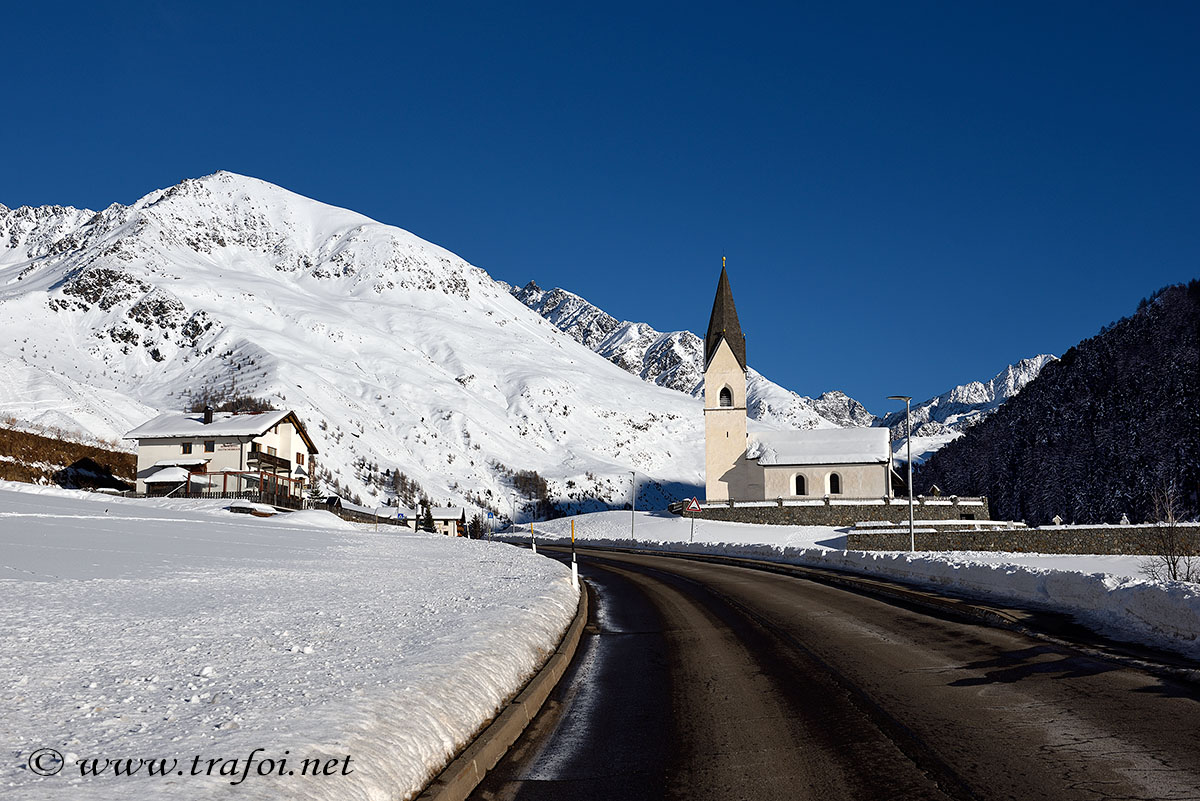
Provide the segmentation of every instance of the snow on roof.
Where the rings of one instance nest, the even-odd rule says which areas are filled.
[[[432,517],[436,520],[459,520],[464,518],[465,514],[465,508],[457,507],[435,507],[430,510]]]
[[[189,471],[182,467],[166,467],[143,479],[144,483],[181,483],[188,480]]]
[[[890,454],[889,429],[882,427],[841,429],[833,428],[778,432],[774,431],[752,434],[746,456],[751,459],[757,459],[760,465],[804,465],[870,463],[888,463]]]
[[[196,438],[230,436],[259,436],[289,415],[289,411],[277,410],[253,414],[237,414],[225,412],[213,412],[213,423],[205,425],[203,412],[189,413],[167,412],[156,417],[129,431],[124,438],[129,439],[174,438]]]
[[[210,458],[196,457],[191,457],[187,458],[169,459],[156,461],[151,467],[170,467],[196,465],[205,464],[209,462]]]

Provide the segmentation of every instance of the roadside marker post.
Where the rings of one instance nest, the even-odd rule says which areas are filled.
[[[537,548],[533,522],[530,520],[530,528],[531,544],[533,553],[536,554],[537,552]]]
[[[571,521],[571,544],[572,566],[572,584],[574,588],[579,589],[578,570],[575,549],[575,522],[573,518]]]

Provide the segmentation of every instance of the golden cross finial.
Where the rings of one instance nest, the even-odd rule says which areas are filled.
[[[725,268],[726,264],[726,258],[724,254],[722,257],[722,263],[723,269]]]

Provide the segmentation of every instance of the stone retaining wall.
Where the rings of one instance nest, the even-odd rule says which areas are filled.
[[[1159,539],[1162,535],[1161,527],[1153,525],[1119,526],[1025,528],[990,530],[956,530],[916,532],[915,537],[917,551],[995,551],[1025,553],[1150,555],[1161,552]],[[885,532],[851,531],[847,538],[847,548],[851,550],[886,551],[907,551],[911,545],[907,527]],[[1179,535],[1200,544],[1200,524],[1185,524],[1178,527]]]
[[[832,502],[798,505],[788,505],[779,501],[768,504],[721,506],[712,505],[701,508],[700,512],[682,512],[684,517],[705,520],[781,525],[851,526],[859,522],[907,522],[909,513],[907,498],[903,499],[894,498],[882,503],[875,499],[863,499],[862,503]],[[918,520],[930,520],[989,519],[989,509],[986,497],[980,498],[939,498],[917,499],[914,505],[914,517]]]

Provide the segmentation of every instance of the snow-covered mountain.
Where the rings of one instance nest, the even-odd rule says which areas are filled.
[[[576,294],[560,288],[544,290],[531,280],[525,287],[511,289],[514,296],[577,341],[643,380],[700,398],[703,392],[703,339],[690,331],[659,332],[645,323],[618,320]],[[913,406],[914,458],[927,456],[960,435],[969,426],[1018,393],[1055,356],[1041,355],[1013,364],[987,382],[973,381]],[[894,441],[904,438],[904,411],[877,418],[855,400],[838,391],[829,391],[814,399],[800,395],[773,382],[751,368],[747,372],[748,416],[772,428],[793,429],[887,425],[892,429]]]
[[[700,398],[703,393],[704,343],[700,337],[689,331],[660,332],[644,323],[618,320],[578,295],[560,288],[544,290],[531,281],[522,288],[511,290],[514,296],[574,339],[622,368],[646,381]],[[838,391],[827,392],[815,399],[802,396],[771,381],[750,367],[747,376],[747,412],[749,417],[771,427],[791,429],[871,426],[877,419],[855,400]]]
[[[959,437],[967,428],[985,417],[1016,395],[1031,381],[1036,378],[1046,364],[1057,359],[1053,355],[1041,354],[1010,365],[986,382],[974,381],[954,388],[945,393],[912,406],[913,448],[914,463],[923,460],[949,442]],[[880,423],[891,428],[894,443],[901,444],[905,433],[905,411],[901,409],[887,414]]]
[[[401,229],[308,199],[259,180],[220,171],[99,212],[59,207],[0,209],[0,358],[9,381],[0,388],[0,414],[116,438],[158,410],[183,408],[190,394],[218,388],[265,398],[298,411],[318,442],[320,465],[371,500],[373,468],[402,470],[439,502],[481,499],[507,513],[512,471],[535,470],[551,481],[551,494],[588,504],[589,497],[619,503],[629,498],[629,469],[639,471],[639,507],[658,505],[702,485],[702,414],[698,400],[642,381],[565,336],[476,266]]]

